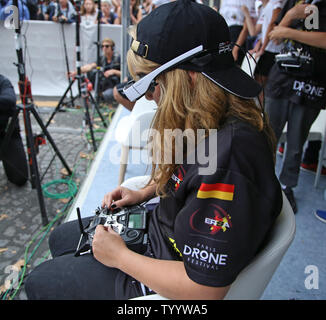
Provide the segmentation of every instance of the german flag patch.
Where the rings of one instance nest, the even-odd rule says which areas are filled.
[[[234,196],[234,185],[221,183],[211,184],[202,183],[199,189],[197,194],[197,198],[202,199],[212,198],[229,201],[232,201]]]

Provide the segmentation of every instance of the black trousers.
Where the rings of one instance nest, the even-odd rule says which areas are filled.
[[[2,150],[3,155],[0,160],[2,160],[5,173],[9,181],[19,186],[21,186],[25,184],[28,178],[28,169],[26,156],[22,140],[20,135],[15,135],[11,137],[11,138],[6,150]],[[4,137],[0,137],[0,147],[1,147]]]
[[[277,142],[281,136],[285,124],[287,123],[287,144],[286,153],[283,158],[282,168],[280,173],[279,180],[284,185],[293,188],[297,186],[300,171],[300,167],[304,144],[308,136],[310,128],[317,117],[318,117],[320,110],[311,108],[305,106],[292,103],[289,99],[277,99],[269,97],[265,97],[265,110],[269,117],[270,123],[275,133]]]
[[[74,254],[80,238],[80,229],[77,221],[71,221],[63,224],[57,227],[51,234],[49,240],[49,246],[53,259],[47,261],[36,267],[26,279],[25,289],[28,299],[38,300],[115,300],[115,281],[119,270],[107,267],[99,262],[90,254],[75,257]],[[86,218],[82,220],[85,227],[88,223],[90,218]]]

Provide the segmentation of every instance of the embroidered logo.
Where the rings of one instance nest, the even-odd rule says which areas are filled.
[[[207,234],[214,235],[220,231],[225,232],[231,228],[232,228],[231,216],[223,209],[221,207],[214,204],[210,204],[211,209],[207,213],[202,211],[201,209],[197,209],[190,217],[190,227],[195,231],[202,234]]]

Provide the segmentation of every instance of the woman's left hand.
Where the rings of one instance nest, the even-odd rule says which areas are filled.
[[[100,262],[108,267],[119,268],[119,258],[125,251],[129,250],[121,236],[109,227],[105,227],[102,225],[98,225],[96,228],[93,240],[92,247],[94,257]]]

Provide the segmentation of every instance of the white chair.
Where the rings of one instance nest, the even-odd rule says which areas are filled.
[[[314,186],[317,187],[320,179],[323,162],[325,150],[326,127],[326,110],[321,110],[320,113],[312,125],[309,132],[307,139],[307,141],[322,141],[321,148],[319,154],[318,164],[316,173],[315,177]],[[283,130],[283,132],[280,138],[279,142],[286,142],[287,123]]]
[[[319,153],[318,164],[316,173],[315,178],[314,186],[317,188],[320,179],[323,163],[325,151],[326,127],[326,111],[322,109],[318,117],[314,123],[313,126],[315,125],[315,128],[311,128],[317,131],[318,129],[320,133],[321,147]]]
[[[280,263],[283,257],[293,240],[295,235],[295,219],[293,211],[284,193],[282,193],[283,197],[283,207],[267,240],[265,245],[262,249],[247,267],[242,270],[232,285],[224,299],[227,300],[256,300],[260,298]],[[126,180],[123,184],[123,186],[133,189],[144,186],[148,180],[148,176],[142,176],[140,177],[136,177]],[[153,300],[168,299],[157,294],[136,298],[133,300]]]
[[[148,175],[144,175],[146,176],[138,176],[130,178],[124,181],[121,185],[122,186],[128,188],[132,190],[138,190],[144,187],[149,181],[150,176]],[[160,202],[159,201],[159,196],[148,201],[147,204],[156,203]]]
[[[147,143],[147,137],[143,135],[149,129],[157,108],[156,102],[147,100],[144,96],[135,103],[130,115],[123,117],[119,122],[115,130],[115,138],[121,145],[121,158],[120,162],[119,185],[124,181],[125,174],[128,162],[129,153],[130,149],[142,149],[146,147]]]
[[[148,175],[144,175],[146,176],[138,176],[130,178],[124,181],[121,185],[122,186],[132,190],[138,190],[144,187],[149,181],[150,176]]]
[[[239,275],[231,287],[224,299],[229,300],[256,300],[260,298],[280,263],[284,255],[294,239],[296,227],[295,222],[295,217],[292,209],[284,193],[282,191],[283,201],[283,207],[268,238],[265,246],[257,255],[253,260]]]

